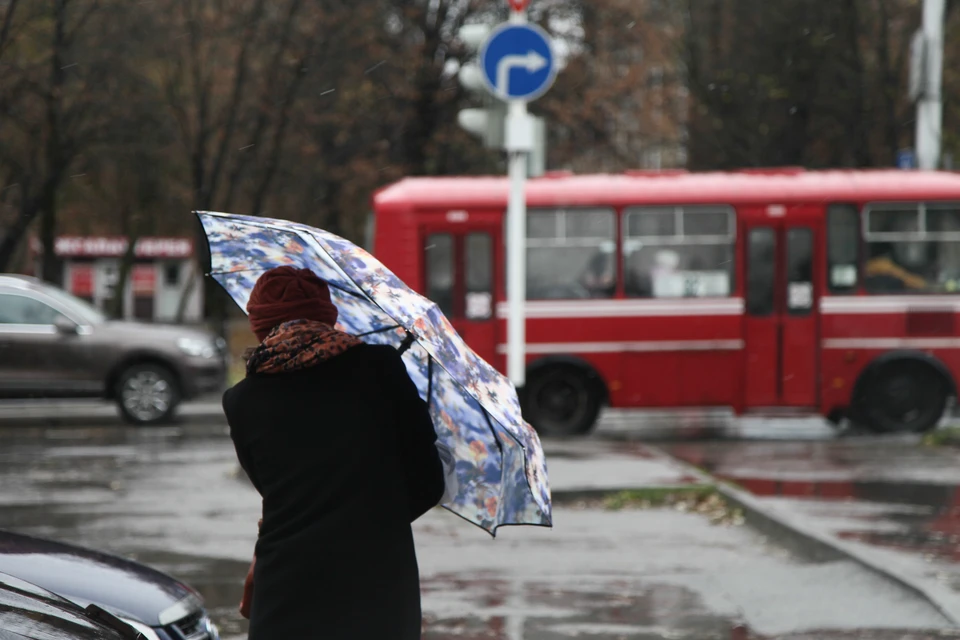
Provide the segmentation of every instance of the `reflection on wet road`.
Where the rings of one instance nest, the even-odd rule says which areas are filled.
[[[811,562],[798,558],[745,527],[712,526],[704,517],[672,510],[612,511],[558,507],[555,529],[505,529],[496,540],[441,510],[433,511],[415,525],[424,591],[425,639],[541,640],[576,637],[595,640],[672,638],[705,640],[747,637],[734,631],[744,622],[756,633],[772,638],[796,629],[834,629],[807,637],[854,638],[853,629],[864,626],[904,630],[890,638],[935,638],[950,624],[928,604],[850,562]],[[106,550],[147,562],[198,587],[228,639],[244,637],[245,624],[235,612],[255,536],[260,500],[239,471],[233,450],[222,424],[138,430],[119,427],[0,429],[0,527]],[[809,464],[823,472],[805,480],[828,483],[852,481],[848,467],[887,469],[892,462],[856,456],[857,441],[778,441],[795,426],[773,426],[771,442],[681,442],[671,446],[688,460],[719,470],[749,470],[750,477],[767,478],[775,471],[802,470]],[[612,469],[629,477],[628,465],[649,455],[626,427],[607,422],[603,438],[548,444],[568,484]],[[644,428],[653,439],[664,440],[669,423],[649,421]],[[720,425],[713,435],[726,440],[737,435]],[[933,478],[950,466],[946,455],[939,470],[925,465]],[[913,470],[913,481],[923,485],[926,472]]]

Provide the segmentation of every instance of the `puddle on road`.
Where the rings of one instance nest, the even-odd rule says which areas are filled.
[[[580,589],[560,589],[532,580],[504,580],[487,574],[472,576],[437,576],[424,580],[424,640],[447,640],[451,638],[467,640],[553,640],[572,637],[593,640],[661,640],[665,638],[699,640],[730,640],[738,622],[708,611],[697,594],[682,587],[662,584],[639,584],[622,580],[585,585]],[[471,615],[460,615],[464,611],[472,611]]]
[[[782,635],[775,638],[763,639],[759,638],[755,640],[947,640],[960,638],[960,630],[935,630],[923,631],[888,629],[882,630],[866,629],[864,630],[838,631],[819,631]],[[750,640],[754,640],[751,636]]]

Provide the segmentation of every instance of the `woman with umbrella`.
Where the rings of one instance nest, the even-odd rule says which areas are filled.
[[[251,326],[261,343],[247,361],[247,378],[225,393],[223,403],[239,461],[263,499],[263,520],[240,611],[250,619],[250,640],[281,638],[372,639],[410,640],[421,637],[420,581],[410,523],[440,502],[444,489],[444,473],[429,412],[395,348],[367,344],[334,328],[338,315],[326,284],[310,270],[278,266],[258,279],[247,305]]]

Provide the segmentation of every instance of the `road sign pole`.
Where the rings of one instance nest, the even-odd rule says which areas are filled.
[[[526,186],[529,158],[537,142],[539,122],[528,114],[527,102],[536,99],[549,89],[556,77],[557,66],[549,35],[539,26],[528,24],[526,12],[527,0],[510,0],[512,10],[509,22],[495,28],[482,46],[479,58],[483,81],[492,94],[507,105],[504,132],[504,148],[508,154],[509,194],[507,212],[507,335],[507,375],[518,389],[525,385],[526,345],[525,327],[526,285]]]
[[[943,105],[941,91],[942,87],[944,39],[945,0],[923,0],[923,11],[922,31],[925,43],[925,53],[923,60],[922,78],[924,79],[923,90],[917,105],[916,130],[916,151],[919,168],[925,170],[934,170],[940,167]]]
[[[508,149],[509,157],[508,171],[510,188],[508,204],[507,272],[508,276],[508,342],[507,375],[518,389],[525,385],[525,332],[526,326],[525,309],[526,287],[526,200],[525,195],[528,152],[520,149]],[[520,127],[527,118],[527,105],[525,100],[510,100],[506,126],[509,131],[513,127]],[[513,25],[527,23],[525,11],[511,11],[510,21]]]
[[[508,204],[508,261],[507,265],[508,281],[508,376],[518,389],[525,384],[525,312],[526,284],[526,201],[525,196],[527,165],[527,152],[516,150],[509,152],[509,178],[510,188]],[[515,122],[527,118],[526,102],[515,100],[509,104],[508,119]]]

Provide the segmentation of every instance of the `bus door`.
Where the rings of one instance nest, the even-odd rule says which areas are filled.
[[[814,216],[805,216],[803,211],[792,209],[788,219],[784,207],[772,206],[756,212],[745,212],[745,320],[745,408],[778,407],[816,407],[818,402],[819,306],[818,250],[821,231]]]
[[[464,223],[455,225],[425,225],[422,229],[424,281],[424,294],[439,306],[459,334],[478,355],[490,363],[496,362],[497,330],[495,285],[500,262],[496,253],[499,246],[499,228],[484,225]]]

